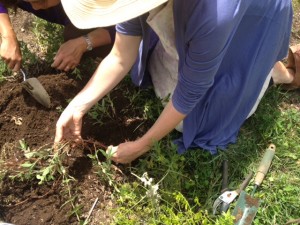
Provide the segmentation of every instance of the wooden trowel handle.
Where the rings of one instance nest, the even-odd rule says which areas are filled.
[[[268,171],[275,153],[275,150],[276,148],[274,144],[270,144],[268,148],[267,148],[265,153],[261,161],[258,169],[257,172],[254,183],[255,183],[255,185],[259,186],[262,182],[265,176]]]
[[[240,186],[238,190],[236,191],[238,195],[239,194],[242,192],[240,191],[242,191],[247,187],[249,183],[253,176],[253,172],[251,171],[247,176],[243,182]]]

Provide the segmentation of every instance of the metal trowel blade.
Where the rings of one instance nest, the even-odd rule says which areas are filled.
[[[242,191],[237,202],[232,215],[236,217],[235,218],[234,225],[250,225],[254,219],[257,212],[260,204],[260,200],[250,195],[249,195],[244,191]]]
[[[45,107],[50,108],[50,103],[51,105],[50,98],[50,97],[47,92],[37,78],[29,78],[22,82],[22,85],[25,90],[32,95],[32,97]]]

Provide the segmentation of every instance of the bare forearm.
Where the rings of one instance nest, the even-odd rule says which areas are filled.
[[[127,74],[128,70],[130,70],[118,63],[118,59],[112,55],[109,55],[102,61],[100,65],[97,69],[92,77],[84,88],[74,99],[71,103],[74,106],[80,106],[80,108],[85,113],[95,104],[116,86],[124,77]]]
[[[138,52],[138,48],[140,41],[140,37],[127,37],[123,35],[116,35],[116,42],[111,52],[101,63],[92,77],[84,88],[74,99],[71,104],[81,106],[80,110],[85,113],[98,101],[102,98],[120,82],[128,72],[131,68],[137,56]],[[131,47],[129,51],[124,51],[128,46]],[[124,42],[126,44],[119,44]]]
[[[0,13],[0,32],[2,37],[5,38],[10,38],[8,37],[16,38],[15,32],[14,31],[9,17],[8,14],[4,13]]]
[[[187,116],[177,111],[174,107],[172,103],[172,101],[170,101],[165,108],[155,123],[151,128],[139,141],[141,141],[142,142],[144,146],[148,146],[148,150],[152,144],[156,141],[158,141],[164,137],[169,133]]]
[[[22,57],[17,38],[9,18],[8,14],[4,13],[0,13],[0,30],[1,38],[0,45],[1,43],[0,49],[0,53],[1,57],[7,65],[8,67],[14,71],[18,71],[20,69]]]

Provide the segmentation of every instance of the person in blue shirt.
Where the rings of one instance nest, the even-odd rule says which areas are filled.
[[[80,142],[81,136],[82,118],[87,111],[119,83],[131,69],[132,80],[138,87],[153,83],[156,95],[162,99],[171,96],[160,116],[150,129],[139,139],[126,142],[113,147],[113,160],[118,163],[128,163],[150,150],[154,142],[160,140],[175,128],[182,131],[182,137],[176,141],[180,154],[191,148],[200,148],[216,154],[218,149],[226,149],[228,144],[236,142],[239,130],[244,122],[254,111],[272,79],[275,84],[296,82],[297,66],[289,69],[279,61],[287,56],[292,20],[292,5],[290,0],[230,0],[137,0],[133,1],[119,0],[73,0],[71,5],[68,0],[61,0],[63,7],[71,21],[79,28],[101,27],[116,24],[117,33],[112,51],[101,63],[90,80],[84,88],[70,103],[58,120],[55,138],[55,144],[69,138]]]
[[[21,0],[0,0],[0,26],[1,42],[0,51],[1,57],[11,70],[18,71],[20,68],[22,60],[22,56],[17,38],[9,18],[7,8],[8,7],[15,8],[13,9],[19,8],[35,15],[50,22],[62,25],[64,26],[64,43],[62,44],[57,52],[53,62],[52,67],[61,70],[68,71],[73,69],[80,63],[82,56],[103,58],[108,54],[111,49],[115,34],[115,30],[114,26],[103,28],[98,28],[83,30],[76,28],[70,21],[64,11],[60,3],[60,0],[29,0],[25,1]]]

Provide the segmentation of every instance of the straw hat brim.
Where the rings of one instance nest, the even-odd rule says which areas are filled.
[[[98,27],[104,27],[114,25],[131,19],[139,16],[147,12],[168,1],[169,0],[60,0],[67,15],[73,24],[77,27],[81,29],[86,29]]]

